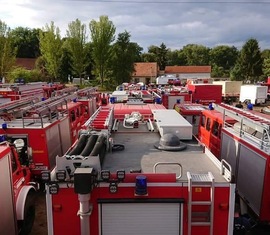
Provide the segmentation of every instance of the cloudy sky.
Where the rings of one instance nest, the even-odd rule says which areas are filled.
[[[42,28],[48,23],[54,20],[55,25],[60,28],[61,35],[65,37],[68,24],[78,18],[80,20],[88,26],[91,20],[98,20],[101,15],[107,15],[116,27],[116,34],[127,31],[131,34],[131,41],[138,43],[146,52],[149,45],[154,45],[158,46],[163,42],[168,48],[175,49],[180,49],[184,46],[191,43],[203,45],[211,48],[218,45],[226,45],[235,46],[240,49],[247,40],[251,38],[257,39],[261,49],[270,49],[270,0],[252,0],[248,1],[244,0],[227,1],[217,0],[210,1],[198,0],[106,0],[85,0],[81,1],[75,0],[0,0],[0,20],[4,21],[12,29],[19,26],[31,28]]]

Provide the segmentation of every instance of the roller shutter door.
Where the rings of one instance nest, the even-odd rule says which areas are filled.
[[[174,235],[180,235],[180,230],[181,220],[180,215],[181,203],[106,203],[104,204],[100,204],[101,218],[101,235],[125,235],[129,234],[132,235],[163,235],[167,234]]]

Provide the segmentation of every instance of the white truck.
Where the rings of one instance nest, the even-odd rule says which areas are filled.
[[[222,85],[222,101],[226,103],[229,103],[234,102],[239,98],[240,94],[240,90],[242,85],[242,81],[213,81],[213,84]]]
[[[257,85],[242,85],[240,91],[240,96],[239,101],[244,102],[250,102],[254,105],[257,105],[265,103],[267,99],[267,89],[269,89],[265,86]]]
[[[176,76],[171,74],[172,75],[168,74],[170,75],[163,75],[156,78],[156,84],[159,85],[166,85],[169,83],[169,79],[171,81],[177,80],[177,77]]]

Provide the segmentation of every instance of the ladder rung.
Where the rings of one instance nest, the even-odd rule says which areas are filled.
[[[210,205],[213,203],[210,201],[191,201],[191,204],[194,205]]]
[[[211,222],[191,222],[191,225],[194,226],[210,226],[211,224]]]

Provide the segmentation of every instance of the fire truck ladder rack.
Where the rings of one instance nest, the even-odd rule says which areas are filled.
[[[25,126],[25,122],[27,119],[31,119],[35,120],[40,119],[40,121],[43,127],[43,117],[47,117],[51,122],[54,117],[58,118],[59,114],[59,112],[63,114],[67,112],[67,105],[68,101],[72,100],[76,98],[77,98],[76,94],[71,94],[73,95],[65,95],[61,97],[53,97],[47,100],[39,102],[39,103],[23,108],[23,127]],[[62,107],[66,106],[66,108]]]
[[[110,107],[100,106],[93,115],[85,122],[84,127],[96,130],[110,129],[111,127],[112,118],[113,112],[113,108]]]
[[[269,132],[270,134],[270,120],[259,116],[246,110],[244,110],[225,104],[221,103],[223,104],[217,105],[216,103],[214,108],[218,111],[222,113],[226,116],[232,117],[233,118],[241,123],[241,125],[245,125],[252,128],[257,131],[258,131],[268,137],[268,143],[270,139]]]
[[[215,183],[214,178],[211,172],[209,172],[206,174],[195,174],[188,172],[187,171],[188,185],[189,194],[188,211],[188,235],[192,235],[192,227],[195,226],[208,226],[210,227],[210,231],[209,235],[213,235],[213,230],[214,208],[214,188]],[[209,196],[209,200],[205,201],[202,201],[194,200],[193,191],[195,191],[195,188],[203,188],[200,190],[204,190],[205,188],[209,188],[210,192]],[[196,211],[196,207],[205,207],[205,211]]]
[[[20,100],[17,100],[6,103],[0,105],[0,112],[1,114],[4,113],[8,112],[13,111],[16,109],[18,109],[25,106],[30,104],[34,104],[38,99],[37,97],[35,102],[35,98],[34,100],[33,97],[28,97]]]
[[[5,119],[11,120],[11,119],[22,116],[21,115],[21,112],[22,108],[28,105],[32,105],[37,102],[38,102],[39,99],[37,98],[29,97],[18,100],[13,101],[0,105],[0,116],[1,116]]]
[[[69,95],[72,94],[78,90],[78,88],[76,87],[68,87],[60,90],[56,90],[52,93],[52,97],[56,97],[57,95],[57,97],[65,95]]]
[[[81,89],[77,91],[78,96],[81,97],[90,97],[95,95],[97,91],[97,88],[93,87],[88,87]]]

